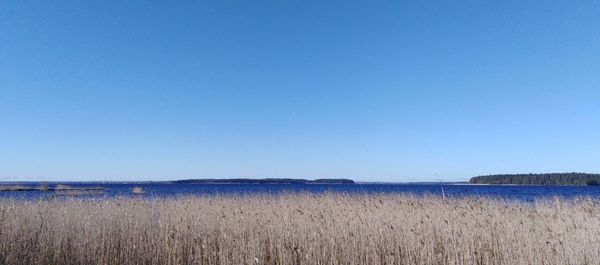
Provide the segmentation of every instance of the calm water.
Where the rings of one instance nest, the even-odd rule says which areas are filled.
[[[204,195],[227,194],[247,195],[252,194],[277,194],[283,192],[308,192],[312,193],[337,192],[352,194],[361,193],[407,193],[420,195],[427,194],[432,194],[458,197],[465,196],[499,197],[510,199],[518,199],[530,201],[536,199],[558,196],[564,198],[571,198],[579,196],[588,196],[600,199],[600,187],[588,186],[516,186],[441,184],[295,184],[181,184],[152,183],[67,183],[74,187],[93,187],[100,186],[106,188],[101,194],[88,195],[94,197],[138,196],[147,197],[168,197],[190,195]],[[0,192],[0,197],[21,198],[37,198],[51,196],[53,192],[28,191],[26,192]],[[142,187],[144,191],[143,195],[131,195],[132,187]],[[20,185],[33,186],[39,186],[39,183],[20,183]]]

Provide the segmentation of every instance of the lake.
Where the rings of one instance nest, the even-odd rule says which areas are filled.
[[[536,199],[549,198],[553,197],[570,198],[581,196],[587,196],[600,199],[600,187],[594,186],[522,186],[451,184],[446,183],[436,184],[377,183],[337,184],[192,184],[170,183],[107,183],[95,182],[75,183],[65,183],[73,187],[102,187],[106,189],[93,195],[82,195],[90,197],[112,197],[125,196],[154,197],[167,197],[191,195],[211,195],[224,194],[233,195],[270,194],[278,194],[284,192],[305,192],[312,193],[335,192],[352,194],[361,193],[404,193],[420,195],[431,194],[455,197],[468,196],[493,197],[531,201]],[[31,198],[35,199],[50,196],[55,192],[31,191],[10,191],[8,192],[0,192],[0,197],[7,198]],[[18,183],[23,186],[35,187],[43,184],[34,182]],[[131,190],[135,187],[142,187],[143,194],[133,195]],[[81,194],[87,194],[84,190]],[[54,184],[49,183],[51,188]]]

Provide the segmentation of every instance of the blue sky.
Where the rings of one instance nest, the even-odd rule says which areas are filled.
[[[199,177],[346,177],[364,181],[421,181],[464,180],[479,174],[580,171],[600,172],[600,1],[344,1],[145,1],[3,1],[0,5],[0,180],[160,180]]]

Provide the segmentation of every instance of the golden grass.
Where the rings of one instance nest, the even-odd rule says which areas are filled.
[[[129,198],[94,200],[69,199],[33,202],[0,199],[0,264],[600,264],[600,203],[586,198],[569,201],[556,200],[526,204],[516,202],[474,198],[452,199],[398,195],[287,194],[278,196],[216,197],[189,197],[173,199],[149,199]]]
[[[132,192],[130,193],[135,194],[140,194],[144,193],[144,189],[141,187],[133,187],[132,190]]]

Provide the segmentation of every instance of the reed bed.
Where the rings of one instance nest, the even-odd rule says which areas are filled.
[[[0,199],[0,264],[600,264],[600,204],[593,199],[553,200],[525,203],[495,199],[424,197],[405,195],[284,194],[280,195],[185,197],[168,199],[124,198],[94,200],[84,199],[61,199],[34,201]]]

